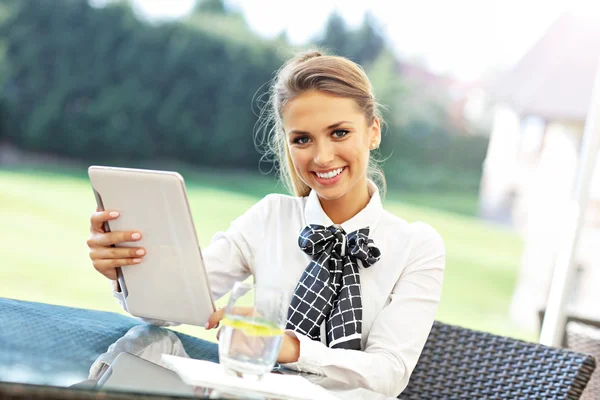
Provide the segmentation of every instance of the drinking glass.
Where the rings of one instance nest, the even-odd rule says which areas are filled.
[[[219,338],[219,358],[222,365],[239,376],[258,379],[272,370],[276,362],[282,343],[287,315],[288,297],[285,292],[278,288],[243,282],[236,282],[232,290],[230,298],[226,307]]]

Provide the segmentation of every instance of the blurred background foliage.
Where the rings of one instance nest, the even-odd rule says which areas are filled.
[[[1,141],[23,150],[56,155],[89,164],[104,163],[135,166],[151,160],[184,163],[193,167],[203,167],[256,170],[261,156],[255,149],[254,134],[259,104],[257,100],[285,59],[298,49],[288,44],[284,33],[275,39],[260,38],[247,26],[241,13],[229,10],[221,0],[200,0],[193,13],[181,20],[155,24],[139,19],[126,1],[111,1],[105,7],[95,8],[83,0],[42,1],[36,0],[0,0],[0,85]],[[334,13],[312,45],[352,59],[363,66],[372,80],[376,95],[385,109],[386,130],[380,155],[391,190],[413,192],[463,191],[476,197],[488,138],[468,133],[465,128],[452,123],[448,109],[449,94],[403,77],[401,63],[393,55],[374,17],[367,13],[361,26],[349,28],[341,16]]]

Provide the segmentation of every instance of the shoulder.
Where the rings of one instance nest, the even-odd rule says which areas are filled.
[[[410,226],[414,236],[414,241],[419,244],[428,246],[434,249],[443,250],[445,246],[443,238],[439,232],[432,226],[424,222],[412,222]]]
[[[304,207],[307,197],[299,197],[276,193],[272,193],[263,197],[256,205],[260,208],[267,210],[288,210],[301,209]]]
[[[270,217],[275,216],[279,218],[296,213],[302,212],[306,199],[307,198],[274,193],[266,195],[253,205],[247,211],[243,216],[244,219],[249,218],[261,220],[270,219]]]
[[[404,238],[403,242],[408,242],[413,250],[417,250],[439,254],[445,254],[445,246],[443,238],[439,232],[431,225],[425,222],[419,221],[413,222],[409,222],[385,210],[384,210],[382,218],[380,222],[381,227],[385,229],[386,232],[393,233],[391,236],[399,236]]]
[[[302,202],[304,198],[290,196],[279,194],[268,194],[253,204],[244,212],[232,221],[230,227],[234,230],[253,240],[264,238],[265,232],[272,231],[277,231],[276,227],[280,225],[283,221],[297,220],[303,209]]]
[[[420,221],[414,222],[409,222],[385,211],[382,219],[386,245],[389,251],[395,255],[394,259],[403,259],[403,275],[411,273],[416,271],[430,273],[437,273],[446,269],[446,251],[444,241],[440,233],[431,225],[425,222]]]

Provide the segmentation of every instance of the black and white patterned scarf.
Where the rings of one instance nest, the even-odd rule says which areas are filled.
[[[326,320],[327,345],[332,348],[361,349],[362,318],[362,305],[358,260],[366,269],[380,259],[380,252],[369,238],[369,227],[346,234],[342,228],[336,225],[326,227],[319,225],[310,225],[303,229],[298,240],[299,247],[306,253],[312,256],[312,260],[304,271],[296,288],[288,311],[287,328],[307,336],[315,340],[320,340],[322,321]]]

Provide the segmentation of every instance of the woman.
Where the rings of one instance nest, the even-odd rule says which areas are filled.
[[[382,172],[374,167],[370,152],[378,148],[381,138],[381,118],[367,76],[359,66],[345,58],[311,52],[295,56],[280,69],[272,87],[269,120],[274,126],[269,139],[281,167],[281,176],[295,196],[272,194],[265,197],[232,223],[227,231],[215,235],[210,245],[203,252],[214,297],[219,298],[230,290],[234,282],[253,275],[256,281],[278,285],[288,292],[291,299],[286,333],[278,361],[286,367],[327,376],[396,397],[406,386],[428,336],[439,304],[445,261],[445,249],[440,235],[425,223],[409,223],[384,210],[375,179],[385,185]],[[142,261],[145,249],[111,248],[111,244],[140,240],[142,232],[103,232],[102,223],[118,217],[118,211],[95,212],[91,218],[90,255],[95,269],[113,281],[116,297],[123,302],[116,280],[115,267],[133,268]],[[213,329],[222,316],[222,311],[217,311],[206,326]],[[323,296],[315,304],[315,290]]]

